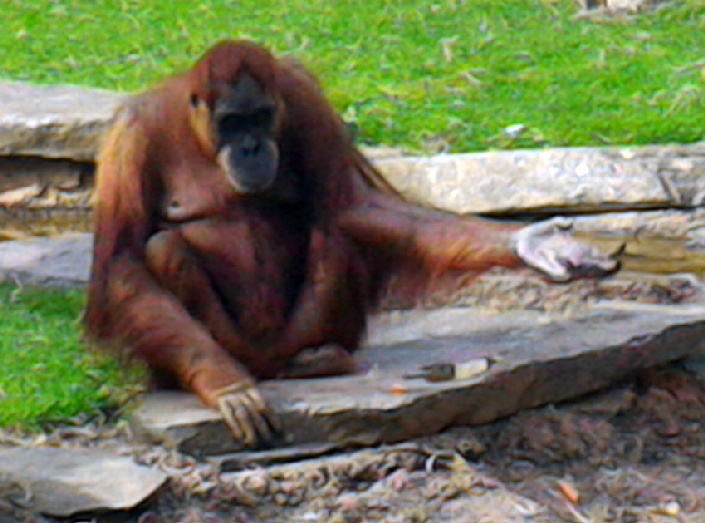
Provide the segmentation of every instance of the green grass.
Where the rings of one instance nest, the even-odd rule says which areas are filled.
[[[0,370],[0,427],[37,428],[51,422],[65,421],[75,417],[85,418],[114,408],[126,400],[130,384],[137,383],[136,376],[128,377],[120,369],[115,361],[87,351],[80,341],[79,320],[84,300],[84,293],[80,291],[39,290],[18,288],[0,284]]]
[[[574,6],[570,0],[440,0],[422,1],[382,0],[207,0],[165,2],[153,0],[4,0],[0,6],[0,66],[4,78],[42,83],[71,83],[116,90],[141,90],[170,73],[189,66],[211,43],[226,37],[252,37],[282,54],[294,54],[308,64],[320,77],[336,108],[359,128],[359,140],[366,144],[399,146],[431,153],[446,148],[456,152],[497,148],[674,142],[692,142],[705,138],[705,73],[695,64],[705,59],[705,0],[676,0],[671,8],[630,19],[573,20]],[[89,354],[81,347],[78,321],[84,298],[81,291],[33,291],[0,285],[0,426],[38,427],[44,423],[115,408],[130,389],[115,363]],[[503,128],[520,123],[528,128],[516,141],[503,136]]]
[[[0,48],[3,52],[2,67],[4,77],[47,83],[73,83],[119,90],[141,90],[174,70],[188,67],[209,45],[224,37],[252,37],[281,53],[295,54],[319,74],[336,108],[359,127],[362,143],[395,145],[430,152],[448,147],[455,152],[501,147],[576,146],[603,143],[626,144],[696,141],[705,138],[705,83],[701,68],[689,66],[705,58],[705,0],[678,0],[675,7],[629,19],[613,19],[600,22],[572,19],[576,8],[571,0],[433,0],[427,1],[373,0],[208,0],[163,2],[143,0],[6,0],[0,10]],[[528,128],[516,141],[505,138],[501,130],[516,123]]]

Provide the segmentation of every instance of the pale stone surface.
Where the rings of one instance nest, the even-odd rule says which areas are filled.
[[[523,409],[576,397],[603,387],[641,368],[653,366],[705,351],[705,310],[703,306],[646,306],[626,303],[602,305],[569,318],[525,312],[502,315],[493,321],[469,309],[448,320],[439,332],[427,327],[421,334],[424,339],[403,338],[397,344],[389,337],[380,345],[361,351],[358,359],[360,367],[368,370],[357,375],[328,379],[267,382],[262,385],[263,393],[280,416],[288,439],[279,444],[327,443],[342,446],[369,446],[431,434],[451,425],[475,425],[487,423]],[[198,455],[224,453],[238,450],[216,412],[203,407],[194,396],[180,393],[158,393],[147,396],[132,418],[133,428],[141,437]],[[429,383],[422,379],[405,379],[404,375],[430,364],[457,364],[488,357],[493,363],[488,372],[472,379]],[[448,336],[448,323],[453,323],[452,335]]]
[[[135,464],[130,458],[114,456],[105,452],[36,447],[32,448],[0,448],[0,486],[16,485],[26,496],[23,500],[31,510],[53,516],[66,517],[80,512],[130,509],[147,499],[167,480],[163,472]]]
[[[546,214],[560,212],[569,213],[664,208],[693,208],[705,203],[705,144],[686,146],[659,146],[631,148],[552,149],[477,153],[418,158],[396,156],[396,151],[366,151],[393,186],[409,199],[428,206],[459,213],[476,213],[501,214],[523,212]],[[34,180],[23,182],[10,174],[4,174],[4,184],[13,189],[38,183]],[[43,176],[41,184],[56,185],[49,176]],[[90,189],[92,179],[81,182]]]
[[[122,96],[113,92],[69,86],[39,86],[16,82],[0,82],[0,156],[34,156],[48,158],[70,159],[78,161],[93,161],[101,134],[109,123],[114,111],[121,101]]]
[[[0,276],[24,284],[69,287],[84,286],[88,279],[91,261],[92,234],[83,234],[68,234],[58,238],[36,238],[24,241],[16,241],[0,242]]]
[[[688,207],[702,204],[705,197],[705,144],[676,146],[625,148],[592,148],[527,150],[438,156],[430,158],[400,158],[377,161],[377,165],[394,187],[408,198],[428,206],[460,213],[484,213],[497,214],[519,212],[584,212],[672,207]]]

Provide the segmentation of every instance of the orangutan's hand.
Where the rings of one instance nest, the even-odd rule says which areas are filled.
[[[593,247],[572,238],[567,232],[572,226],[568,220],[560,219],[553,219],[525,227],[513,235],[513,240],[515,251],[520,258],[529,266],[545,274],[555,281],[568,281],[579,277],[601,276],[614,272],[619,268],[619,262],[615,260],[609,255],[600,252]]]
[[[261,443],[270,443],[279,427],[279,423],[274,414],[267,406],[255,383],[250,380],[245,380],[224,388],[216,392],[215,406],[219,411],[234,437],[246,447],[254,447]]]

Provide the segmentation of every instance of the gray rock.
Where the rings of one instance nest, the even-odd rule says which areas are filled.
[[[341,446],[370,446],[432,434],[452,425],[477,425],[487,423],[523,409],[574,398],[623,378],[637,369],[653,366],[705,351],[705,306],[648,306],[626,303],[595,307],[570,318],[525,312],[504,315],[489,323],[486,316],[469,310],[437,323],[443,327],[434,334],[433,328],[426,327],[415,339],[377,336],[386,345],[378,345],[359,352],[359,365],[368,370],[357,375],[325,379],[266,382],[261,385],[263,393],[282,421],[287,439],[278,443],[283,446],[313,443],[325,443]],[[165,392],[146,396],[131,418],[135,433],[147,440],[162,443],[196,455],[220,454],[239,450],[215,411],[204,408],[193,395]],[[406,375],[430,364],[460,365],[483,358],[491,359],[492,365],[486,373],[463,380],[451,380],[434,383],[419,378],[407,379]]]
[[[166,476],[163,472],[135,464],[130,458],[120,457],[98,451],[86,451],[52,448],[0,448],[0,485],[16,485],[25,493],[23,504],[28,504],[28,509],[52,516],[66,517],[80,512],[130,509],[147,499],[165,482]]]
[[[0,274],[7,279],[30,285],[38,285],[68,287],[84,286],[88,279],[91,261],[92,234],[70,234],[57,238],[37,238],[25,241],[0,242]]]
[[[460,213],[485,213],[496,214],[522,212],[552,213],[559,212],[585,212],[695,206],[702,204],[705,197],[705,144],[687,146],[658,146],[627,148],[591,148],[528,150],[438,156],[429,158],[403,158],[380,160],[375,163],[395,188],[408,198],[428,206]]]
[[[422,158],[405,157],[395,151],[369,149],[365,151],[392,185],[410,200],[432,207],[462,214],[473,213],[503,214],[521,212],[544,214],[562,212],[569,213],[664,208],[693,208],[705,203],[705,144],[686,146],[656,146],[632,148],[597,148],[532,150],[450,155]],[[23,186],[17,177],[6,174],[4,184],[15,187]],[[44,185],[56,185],[46,174],[41,180]],[[87,173],[82,184],[90,188],[91,184]]]
[[[0,82],[0,156],[34,156],[46,158],[69,159],[80,161],[93,161],[101,134],[110,122],[114,111],[124,96],[112,92],[68,86],[38,86],[17,82]]]

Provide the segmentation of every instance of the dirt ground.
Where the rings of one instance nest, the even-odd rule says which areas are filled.
[[[75,426],[59,428],[47,434],[29,436],[0,430],[0,444],[100,448],[132,456],[139,462],[161,468],[170,476],[167,485],[153,500],[127,514],[89,515],[69,519],[77,523],[300,523],[427,522],[482,523],[705,523],[705,370],[698,377],[677,363],[666,368],[642,372],[606,391],[573,402],[526,411],[484,427],[452,429],[434,436],[381,448],[340,452],[326,457],[232,472],[172,451],[135,444],[126,424],[87,424],[85,420],[75,420]],[[654,303],[686,303],[703,300],[703,287],[689,279],[590,281],[550,287],[539,279],[512,278],[500,272],[481,281],[468,296],[455,296],[463,305],[473,305],[477,300],[501,310],[521,308],[573,310],[598,299],[625,299]],[[46,523],[54,520],[31,513],[27,508],[28,493],[19,486],[0,483],[0,522]]]
[[[216,467],[163,449],[137,447],[131,450],[128,431],[124,426],[66,429],[30,438],[4,433],[0,441],[21,437],[24,444],[111,448],[134,453],[139,461],[161,467],[171,477],[166,487],[153,501],[131,513],[107,516],[91,515],[71,521],[162,523],[268,522],[357,523],[376,521],[394,523],[419,522],[490,523],[557,522],[596,523],[705,522],[705,384],[677,365],[662,369],[649,371],[611,389],[572,403],[527,411],[484,427],[453,429],[439,435],[383,448],[348,452],[323,458],[238,472],[219,473]],[[48,520],[22,509],[23,492],[0,491],[0,521],[44,522]]]

